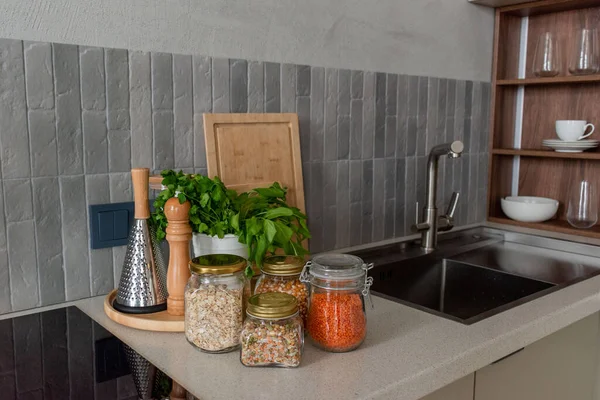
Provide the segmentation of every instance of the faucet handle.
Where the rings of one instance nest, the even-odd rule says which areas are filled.
[[[416,204],[415,213],[415,225],[418,225],[419,223],[419,203],[417,200]]]
[[[453,218],[454,215],[456,210],[458,201],[460,196],[460,192],[453,192],[453,193],[446,212],[446,216],[449,218]]]

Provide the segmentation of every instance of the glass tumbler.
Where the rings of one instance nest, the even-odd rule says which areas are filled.
[[[560,48],[556,35],[550,32],[544,32],[538,39],[534,60],[533,71],[536,76],[541,77],[552,77],[558,75],[560,72],[560,65],[561,61]]]
[[[599,69],[598,51],[597,44],[597,33],[595,29],[582,29],[577,33],[571,46],[570,47],[572,53],[570,57],[569,72],[574,75],[584,75],[597,73]]]
[[[567,216],[567,220],[573,227],[578,228],[585,229],[593,227],[598,221],[598,195],[597,190],[594,184],[586,180],[584,180],[575,185],[571,190],[568,207]]]

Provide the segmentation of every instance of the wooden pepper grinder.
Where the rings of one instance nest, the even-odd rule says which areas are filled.
[[[167,301],[167,310],[170,315],[179,316],[184,316],[184,295],[185,287],[190,276],[189,266],[190,254],[189,243],[192,237],[192,229],[189,223],[189,218],[188,214],[191,206],[188,200],[181,205],[177,198],[170,198],[165,205],[164,210],[168,223],[166,230],[166,238],[169,244],[169,260],[167,276],[167,287],[169,295]]]

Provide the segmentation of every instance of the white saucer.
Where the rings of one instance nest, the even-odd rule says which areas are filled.
[[[586,150],[592,149],[598,147],[600,143],[599,141],[585,141],[585,140],[574,142],[567,142],[559,140],[543,140],[543,147],[548,147],[553,149],[557,152],[570,153],[580,153]]]

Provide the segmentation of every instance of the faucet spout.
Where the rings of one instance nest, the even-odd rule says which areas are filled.
[[[419,224],[417,220],[417,229],[421,230],[422,234],[422,247],[426,250],[433,250],[437,244],[438,220],[438,213],[436,205],[437,201],[437,194],[438,166],[439,158],[445,155],[452,159],[459,158],[464,150],[464,144],[460,141],[453,142],[434,146],[431,150],[428,159],[426,194],[426,203],[423,209],[423,223]],[[443,227],[447,230],[451,229],[452,216],[443,216],[448,221],[447,226]]]

